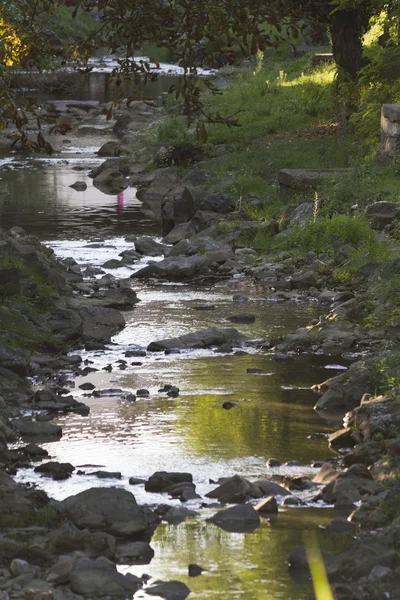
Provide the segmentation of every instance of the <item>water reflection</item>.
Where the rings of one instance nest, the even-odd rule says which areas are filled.
[[[93,186],[93,180],[88,176],[88,172],[102,161],[91,157],[69,157],[62,159],[37,160],[21,163],[24,168],[2,172],[0,177],[0,224],[5,230],[17,224],[42,239],[53,239],[64,235],[67,230],[71,238],[92,237],[117,234],[122,235],[133,233],[151,233],[159,230],[140,214],[141,203],[137,200],[135,188],[129,188],[121,195],[106,195]],[[79,192],[70,187],[78,180],[87,184],[87,189]]]
[[[204,520],[193,520],[178,526],[163,523],[157,530],[151,544],[155,551],[155,556],[149,570],[154,578],[165,579],[177,579],[184,582],[192,591],[192,598],[211,600],[233,598],[240,600],[261,600],[270,599],[301,600],[310,596],[311,589],[310,585],[300,586],[292,582],[289,576],[287,564],[287,555],[293,544],[303,544],[303,531],[318,530],[318,524],[327,524],[332,518],[332,510],[293,509],[286,512],[280,512],[276,520],[271,523],[263,519],[260,526],[253,534],[234,534],[225,532]],[[196,563],[206,569],[200,577],[188,578],[188,565],[192,563]],[[118,568],[124,573],[130,572],[140,576],[143,572],[143,566]],[[151,598],[143,593],[136,594],[135,598]]]

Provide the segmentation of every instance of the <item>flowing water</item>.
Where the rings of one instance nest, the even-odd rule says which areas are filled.
[[[20,481],[33,481],[58,500],[93,486],[123,486],[133,492],[139,503],[180,505],[180,501],[145,492],[143,485],[129,486],[128,477],[146,478],[158,470],[190,472],[202,497],[214,487],[209,481],[237,474],[253,480],[276,474],[291,475],[316,472],[311,462],[332,457],[325,438],[332,428],[313,411],[316,398],[309,386],[339,372],[346,364],[329,364],[323,357],[299,356],[292,362],[275,362],[271,354],[251,348],[243,355],[219,354],[207,349],[168,355],[153,352],[139,358],[125,358],[126,350],[145,347],[153,340],[175,336],[212,325],[231,326],[225,319],[230,314],[246,311],[256,315],[255,324],[238,326],[239,330],[255,340],[283,334],[302,326],[319,314],[320,307],[310,302],[277,302],[262,285],[237,277],[209,286],[149,284],[133,280],[132,286],[142,301],[125,314],[127,326],[105,351],[79,352],[95,371],[70,383],[74,395],[90,406],[90,416],[70,415],[56,419],[64,428],[61,441],[44,445],[54,460],[75,464],[82,472],[61,483],[39,478],[30,468],[19,472]],[[308,597],[310,589],[290,580],[286,560],[290,547],[303,542],[304,531],[321,530],[333,517],[332,510],[312,502],[313,494],[301,492],[304,507],[282,509],[276,519],[266,520],[251,534],[227,533],[206,521],[216,510],[207,507],[207,499],[187,503],[188,507],[199,511],[200,517],[175,526],[162,523],[151,541],[156,556],[147,567],[123,565],[119,569],[141,575],[145,569],[153,578],[183,580],[191,587],[193,599],[300,599]],[[134,244],[126,239],[126,235],[158,235],[157,228],[142,217],[134,188],[116,196],[105,195],[93,187],[87,171],[99,162],[89,149],[69,148],[53,159],[8,157],[0,162],[0,223],[5,229],[18,224],[53,248],[59,257],[71,256],[81,265],[100,265]],[[88,397],[78,386],[91,381],[98,390],[118,389],[123,391],[98,398]],[[186,566],[194,561],[206,569],[201,577],[188,579]],[[121,479],[99,479],[90,473],[100,469],[121,472]],[[269,470],[264,463],[270,457],[299,463]],[[146,387],[151,396],[130,403],[123,396]],[[169,398],[159,390],[166,383],[180,387],[178,398]],[[103,269],[119,278],[131,275],[132,269]],[[88,184],[87,190],[79,193],[68,187],[78,179]],[[228,412],[221,406],[227,399],[239,405]],[[233,302],[232,297],[238,294],[249,297],[246,303]],[[120,358],[128,362],[121,370]],[[206,304],[211,310],[197,310]],[[135,269],[147,262],[146,256]],[[262,372],[249,373],[254,367]]]

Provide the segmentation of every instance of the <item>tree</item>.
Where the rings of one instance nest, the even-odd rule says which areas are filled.
[[[22,67],[41,68],[57,54],[60,60],[72,60],[84,62],[99,48],[119,54],[118,66],[114,73],[117,84],[125,78],[155,78],[152,66],[146,61],[135,62],[132,58],[145,42],[152,42],[174,54],[185,69],[185,74],[173,91],[183,102],[189,121],[200,118],[213,122],[225,122],[230,127],[238,122],[231,116],[205,114],[198,80],[195,76],[197,67],[218,63],[222,57],[229,57],[235,49],[248,56],[277,44],[290,33],[297,36],[302,21],[307,18],[328,27],[331,34],[334,58],[339,68],[339,75],[343,81],[355,81],[363,64],[362,39],[372,16],[394,4],[399,5],[399,0],[285,0],[140,0],[20,0],[5,0],[0,10],[0,22],[21,41],[16,59]],[[45,24],[47,16],[55,14],[67,5],[75,18],[82,14],[92,15],[95,28],[82,42],[55,48]],[[0,91],[15,120],[16,108],[10,99],[8,82],[4,67],[0,74]],[[0,31],[0,58],[4,66],[9,61],[7,39]],[[205,84],[212,93],[219,93],[210,79]]]

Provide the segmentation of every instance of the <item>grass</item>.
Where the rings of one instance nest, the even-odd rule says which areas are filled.
[[[0,516],[0,529],[9,528],[24,528],[34,526],[39,526],[53,528],[59,527],[65,520],[65,515],[59,511],[52,507],[44,507],[42,508],[34,509],[21,513],[16,514],[2,513]]]
[[[225,115],[237,115],[240,121],[240,127],[228,128],[222,125],[216,125],[209,128],[209,140],[214,143],[243,143],[272,134],[311,126],[324,119],[329,119],[332,113],[332,88],[335,72],[330,65],[311,71],[309,64],[309,57],[284,62],[278,65],[270,60],[265,65],[260,54],[255,69],[247,69],[240,73],[229,88],[220,96],[208,96],[206,101],[207,109],[211,112],[219,112]]]

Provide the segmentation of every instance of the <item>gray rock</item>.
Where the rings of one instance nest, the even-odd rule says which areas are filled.
[[[184,583],[177,581],[170,581],[168,582],[157,582],[150,587],[146,588],[146,594],[151,595],[158,596],[167,600],[183,600],[192,592]]]
[[[189,222],[177,224],[173,228],[162,240],[163,243],[168,244],[176,244],[180,241],[184,239],[189,239],[197,233],[197,230],[194,224],[190,220]]]
[[[274,496],[269,496],[261,501],[256,505],[254,506],[255,510],[261,514],[261,515],[268,514],[277,514],[278,512],[278,505],[276,500]]]
[[[155,257],[156,256],[162,256],[165,249],[164,245],[157,242],[153,239],[149,237],[139,237],[135,242],[135,248],[138,253],[142,255],[151,256]]]
[[[97,152],[98,156],[105,157],[112,157],[116,156],[116,150],[118,146],[118,142],[116,141],[110,141],[106,142],[101,146]]]
[[[169,349],[184,349],[207,348],[215,346],[220,346],[224,344],[241,345],[247,338],[241,334],[234,328],[222,328],[211,327],[191,333],[183,335],[177,338],[173,338],[155,341],[150,344],[147,348],[148,351],[163,351]]]
[[[14,425],[17,430],[21,435],[23,437],[27,437],[50,438],[59,439],[62,435],[62,428],[58,425],[46,422],[30,421],[25,421],[20,419],[14,421]]]
[[[236,323],[249,324],[254,323],[256,319],[255,315],[248,313],[239,313],[232,315],[230,315],[226,318],[231,322]]]
[[[155,472],[148,480],[145,484],[145,491],[159,493],[165,492],[175,484],[188,483],[192,484],[193,480],[191,473],[172,472],[168,472],[163,471],[159,472]]]
[[[155,276],[172,281],[180,281],[193,278],[196,275],[204,271],[208,266],[208,261],[205,255],[200,256],[176,257],[167,258],[159,262],[150,264],[133,274],[130,278],[143,278]]]
[[[398,202],[381,201],[372,204],[366,208],[366,215],[372,226],[378,229],[383,229],[387,225],[392,224],[394,220],[398,218],[400,214],[400,203]]]
[[[30,374],[29,364],[30,360],[30,355],[27,351],[20,349],[11,347],[4,344],[0,343],[0,363],[1,367],[12,371],[22,376],[26,376]]]
[[[199,210],[217,212],[217,213],[226,214],[235,211],[235,204],[233,200],[229,195],[221,193],[210,193],[203,199],[199,206]]]
[[[131,538],[141,534],[150,534],[159,522],[150,509],[137,506],[135,498],[129,491],[117,488],[92,488],[66,499],[60,503],[61,510],[65,511],[72,522],[79,527],[97,531],[104,531],[116,536]]]
[[[163,519],[169,523],[176,525],[183,522],[189,518],[195,518],[199,514],[192,510],[190,510],[182,506],[172,507],[163,515]]]
[[[260,497],[260,493],[259,488],[255,487],[247,480],[237,475],[235,475],[227,480],[214,490],[206,494],[206,497],[216,499],[223,503],[245,503],[250,499]]]
[[[112,195],[116,195],[128,187],[128,181],[120,171],[115,169],[107,169],[103,171],[93,179],[93,185],[101,191],[106,194]]]
[[[87,185],[85,182],[81,181],[78,181],[73,184],[68,187],[70,187],[77,191],[84,191],[87,189]]]
[[[40,464],[34,468],[34,471],[40,473],[45,476],[53,478],[55,480],[63,480],[69,478],[74,470],[75,469],[73,465],[69,463],[60,463],[56,461],[52,461]]]
[[[131,543],[125,542],[117,544],[116,552],[119,562],[125,564],[149,564],[154,556],[154,551],[147,542],[138,541]]]
[[[271,480],[267,479],[263,479],[261,480],[257,480],[252,484],[257,487],[262,491],[260,495],[275,496],[286,496],[291,495],[291,492],[286,489],[277,483]]]
[[[110,308],[91,306],[81,306],[78,310],[79,317],[81,318],[83,325],[83,335],[86,340],[97,341],[107,343],[111,342],[111,336],[121,330],[125,325],[125,319],[117,310]]]
[[[77,558],[74,563],[73,567],[69,574],[69,578],[71,590],[76,593],[91,597],[102,597],[109,596],[125,598],[128,594],[133,594],[142,587],[142,583],[140,579],[132,575],[125,576],[118,572],[115,565],[106,559],[102,558],[96,560],[92,560],[85,558]]]
[[[208,520],[226,531],[242,533],[249,533],[255,530],[260,525],[260,518],[256,510],[250,504],[240,504],[217,513]]]

